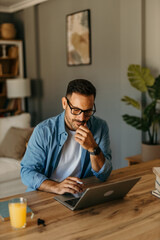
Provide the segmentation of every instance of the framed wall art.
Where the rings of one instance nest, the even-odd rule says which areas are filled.
[[[88,10],[85,10],[74,13],[67,15],[66,21],[67,23],[67,62],[68,66],[72,66],[85,65],[91,64],[91,38],[90,17],[90,10],[86,9]]]

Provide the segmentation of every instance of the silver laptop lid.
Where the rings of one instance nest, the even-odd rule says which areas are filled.
[[[60,195],[53,198],[58,201],[67,207],[72,210],[75,210],[84,208],[92,206],[109,201],[123,198],[138,181],[139,181],[140,177],[136,177],[138,178],[134,178],[117,182],[108,184],[103,184],[93,187],[89,188],[88,187],[80,198],[76,198],[72,196],[74,195],[69,194],[65,195]]]

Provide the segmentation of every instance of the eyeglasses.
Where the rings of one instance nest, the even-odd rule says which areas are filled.
[[[72,107],[71,108],[71,104],[67,97],[66,96],[67,103],[69,107],[71,110],[71,114],[75,115],[79,115],[83,112],[85,113],[83,114],[87,117],[88,117],[92,116],[96,111],[96,107],[94,103],[94,109],[90,109],[84,110],[78,108]]]

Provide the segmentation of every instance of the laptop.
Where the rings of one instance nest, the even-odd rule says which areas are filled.
[[[80,197],[76,197],[71,194],[66,194],[55,196],[54,199],[56,200],[73,211],[76,210],[81,209],[99,204],[106,202],[123,198],[131,189],[140,179],[140,177],[136,177],[131,179],[120,181],[114,183],[99,185],[96,186],[91,188],[87,188],[82,194]]]

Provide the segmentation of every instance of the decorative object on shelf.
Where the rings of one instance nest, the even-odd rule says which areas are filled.
[[[136,88],[138,90],[143,93],[146,93],[146,97],[150,97],[150,102],[143,108],[140,103],[131,97],[125,96],[120,100],[124,101],[127,105],[131,105],[141,111],[141,117],[131,116],[127,114],[123,115],[123,120],[128,124],[143,132],[147,133],[146,140],[142,144],[142,161],[146,161],[155,159],[160,157],[160,121],[159,105],[160,97],[160,76],[154,78],[151,74],[149,68],[144,68],[139,65],[130,65],[128,68],[128,79],[132,87]],[[151,144],[153,147],[153,155],[151,155]]]
[[[7,88],[7,96],[8,98],[12,98],[15,99],[16,97],[18,104],[18,112],[22,112],[22,109],[21,98],[30,97],[31,95],[30,79],[19,78],[17,79],[8,79],[6,80]]]
[[[91,43],[90,22],[90,10],[83,10],[85,11],[81,11],[67,15],[67,63],[69,66],[86,65],[91,64]]]
[[[2,57],[5,58],[7,57],[6,49],[6,45],[4,43],[2,46]]]
[[[2,23],[0,27],[1,31],[1,38],[4,39],[8,40],[15,39],[16,35],[16,31],[15,27],[13,23]]]
[[[8,51],[8,57],[13,58],[17,58],[18,56],[18,47],[16,46],[11,46]]]
[[[11,45],[8,40],[6,41],[1,40],[1,42],[3,42],[0,46],[0,63],[2,67],[1,68],[0,76],[8,74],[6,75],[11,75],[7,77],[17,76],[19,73],[19,48],[16,44],[14,45],[13,39]],[[8,44],[3,44],[6,42],[8,42]]]

